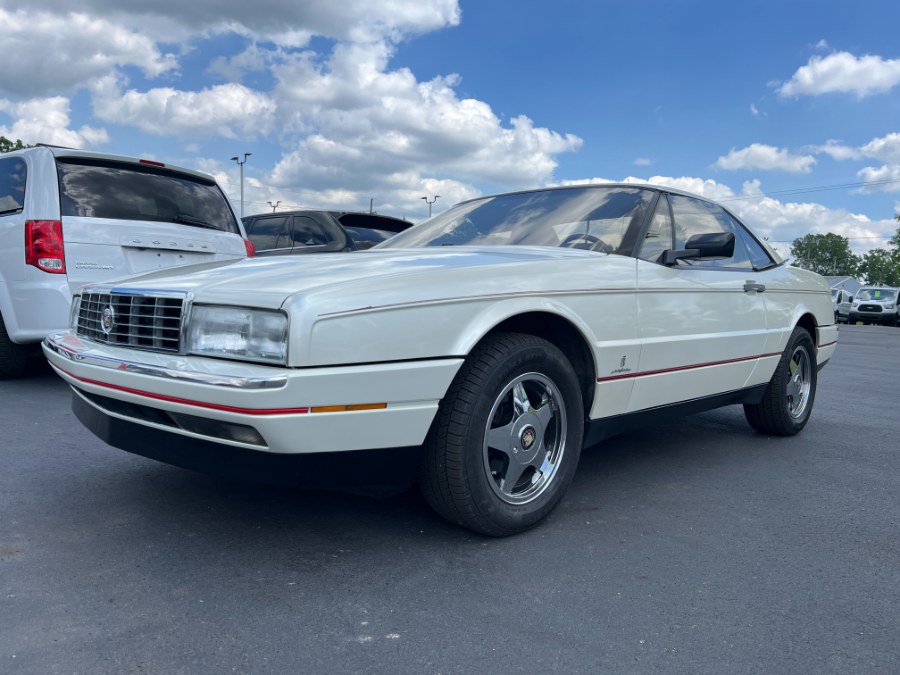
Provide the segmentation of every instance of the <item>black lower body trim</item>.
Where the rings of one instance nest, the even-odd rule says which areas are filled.
[[[414,480],[420,447],[412,447],[323,453],[285,454],[257,451],[191,437],[110,416],[72,392],[72,409],[78,419],[96,436],[111,446],[158,461],[203,473],[270,484],[333,490],[375,496],[398,494],[411,486]]]
[[[597,420],[589,421],[586,426],[583,446],[588,447],[614,435],[639,428],[649,424],[658,424],[674,420],[691,414],[695,414],[734,404],[759,404],[768,384],[762,384],[750,388],[659,407]]]

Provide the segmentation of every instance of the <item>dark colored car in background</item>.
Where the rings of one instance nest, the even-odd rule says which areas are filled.
[[[247,235],[255,247],[257,256],[286,255],[327,252],[343,252],[367,249],[412,226],[410,222],[402,219],[371,213],[316,210],[299,210],[273,213],[265,213],[247,216],[242,219]]]

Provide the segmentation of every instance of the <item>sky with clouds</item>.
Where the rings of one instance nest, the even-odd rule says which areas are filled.
[[[428,214],[422,197],[440,195],[435,213],[471,196],[553,184],[621,180],[668,184],[719,200],[786,254],[793,239],[811,232],[847,235],[856,253],[880,246],[897,230],[894,213],[900,210],[900,5],[895,0],[870,2],[646,0],[640,3],[471,0],[191,0],[28,0],[0,0],[0,47],[5,63],[0,73],[0,136],[149,158],[211,172],[239,207],[239,168],[229,157],[252,153],[245,165],[245,214],[288,208],[369,209],[418,221]]]

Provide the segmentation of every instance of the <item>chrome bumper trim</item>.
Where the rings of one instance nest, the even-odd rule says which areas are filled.
[[[81,352],[61,343],[60,338],[66,334],[55,333],[46,337],[43,342],[46,348],[61,357],[71,361],[109,369],[180,381],[231,388],[255,390],[277,389],[286,386],[288,379],[286,375],[277,375],[270,377],[252,377],[217,375],[195,371],[182,371],[144,363],[126,361],[96,354]]]

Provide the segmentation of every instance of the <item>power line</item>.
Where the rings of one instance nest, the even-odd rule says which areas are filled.
[[[728,202],[762,198],[777,195],[787,195],[800,194],[858,187],[873,186],[900,183],[900,179],[886,179],[888,180],[870,181],[865,181],[824,186],[819,186],[776,191],[761,192],[754,194],[716,200],[722,202]]]

